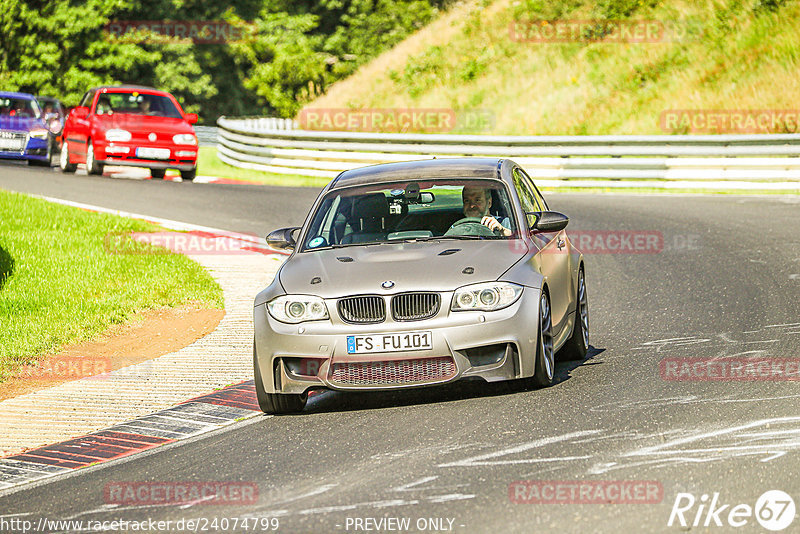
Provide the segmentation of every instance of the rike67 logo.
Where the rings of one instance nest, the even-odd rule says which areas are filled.
[[[692,493],[678,493],[674,502],[667,525],[685,527],[717,527],[736,528],[751,524],[754,518],[764,529],[771,531],[782,531],[792,524],[795,518],[796,510],[795,503],[791,496],[781,490],[770,490],[762,494],[756,501],[754,507],[744,503],[733,505],[729,503],[724,503],[720,498],[720,494],[716,492],[711,496],[704,494],[698,499]]]

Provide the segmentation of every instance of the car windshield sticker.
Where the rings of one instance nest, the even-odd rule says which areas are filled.
[[[309,241],[308,246],[310,248],[315,248],[320,246],[324,244],[325,240],[323,237],[319,236],[314,238]]]

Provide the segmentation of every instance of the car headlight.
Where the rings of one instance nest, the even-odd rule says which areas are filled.
[[[110,129],[105,132],[105,140],[112,142],[126,142],[131,140],[131,134],[129,131],[121,129]]]
[[[285,295],[276,298],[267,303],[267,305],[270,315],[277,320],[282,322],[294,324],[307,321],[323,320],[329,318],[327,310],[323,299],[314,296],[300,295]]]
[[[490,311],[502,309],[514,303],[520,296],[524,288],[516,284],[504,282],[491,282],[487,283],[475,284],[459,288],[454,293],[451,309],[453,311],[462,311],[473,310]]]
[[[48,127],[49,131],[56,135],[60,133],[63,128],[63,124],[57,119],[53,119],[48,123]]]
[[[47,139],[49,134],[49,131],[45,129],[35,129],[30,131],[30,137],[40,139]]]
[[[178,144],[197,145],[197,138],[192,134],[177,134],[173,136],[173,143]]]

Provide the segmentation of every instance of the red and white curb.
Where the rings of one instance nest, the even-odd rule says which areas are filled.
[[[179,182],[183,182],[179,174],[168,171],[163,179],[152,179],[149,169],[144,168],[113,166],[109,166],[103,171],[103,176],[117,179],[140,180],[150,180]],[[204,175],[197,175],[193,181],[196,184],[227,184],[250,185],[267,185],[260,182],[242,179],[226,178]],[[81,164],[75,174],[81,176],[89,176],[84,166]],[[60,172],[57,166],[53,171]]]
[[[215,430],[261,413],[256,401],[253,381],[249,380],[185,402],[169,408],[94,432],[83,436],[0,459],[0,490],[6,489],[62,474],[78,469],[103,463]]]
[[[95,377],[87,377],[0,401],[0,450],[9,456],[0,459],[0,492],[12,491],[21,484],[129,455],[161,445],[209,432],[260,413],[254,398],[252,375],[253,298],[258,291],[270,283],[285,256],[268,248],[262,239],[248,235],[47,197],[38,198],[88,210],[142,219],[175,230],[187,231],[201,242],[237,239],[236,251],[218,253],[186,252],[192,259],[203,265],[222,287],[225,304],[225,315],[215,331],[174,352]]]

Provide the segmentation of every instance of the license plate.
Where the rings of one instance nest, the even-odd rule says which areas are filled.
[[[430,331],[422,331],[424,332],[402,333],[392,333],[368,335],[359,335],[347,336],[347,351],[349,354],[400,352],[409,351],[428,350],[432,349],[432,335]]]
[[[158,148],[141,147],[136,149],[136,156],[141,158],[156,159],[169,159],[170,155],[170,149]]]
[[[0,138],[0,150],[17,151],[21,151],[23,147],[22,140],[16,139]]]

